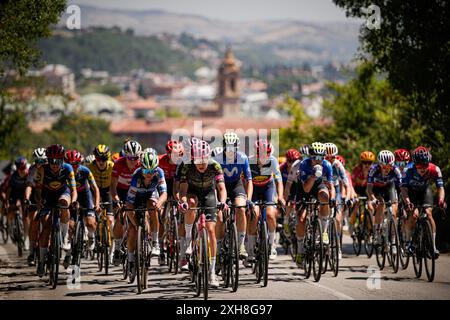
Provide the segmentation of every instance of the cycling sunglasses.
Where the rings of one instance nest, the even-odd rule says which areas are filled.
[[[399,161],[395,162],[395,165],[399,167],[405,167],[407,164],[407,162],[403,161]]]
[[[362,161],[362,164],[365,165],[371,165],[374,163],[370,161]]]
[[[80,162],[74,162],[69,164],[73,167],[78,167],[80,164]]]
[[[36,161],[35,159],[35,164],[39,164],[42,165],[46,163],[48,161],[45,159],[37,159]]]
[[[136,161],[140,158],[137,156],[126,156],[127,159],[131,161]]]
[[[150,175],[154,173],[155,171],[155,169],[143,169],[142,172],[144,175]]]
[[[387,165],[383,164],[380,164],[380,167],[383,169],[392,169],[393,166],[390,164],[385,164]]]
[[[324,156],[316,155],[309,157],[313,160],[318,161],[322,161],[324,158]]]
[[[96,158],[96,161],[99,162],[105,162],[109,159],[105,158]]]
[[[49,164],[56,164],[61,165],[63,163],[63,159],[55,158],[49,158],[48,161],[49,159]]]

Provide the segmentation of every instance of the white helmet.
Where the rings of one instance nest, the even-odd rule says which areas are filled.
[[[234,145],[235,147],[239,146],[240,143],[240,139],[238,135],[234,132],[226,132],[223,136],[223,144],[224,146],[229,145]]]
[[[393,153],[391,151],[387,150],[383,150],[379,152],[378,157],[378,161],[379,163],[385,165],[389,165],[387,164],[393,165],[395,161],[395,157]]]
[[[92,163],[95,159],[95,156],[91,154],[91,155],[86,156],[85,159],[85,163],[90,164],[88,163]]]
[[[338,150],[337,146],[333,143],[325,143],[324,146],[326,150],[325,154],[328,156],[334,156],[338,155]]]
[[[36,148],[33,153],[33,157],[34,161],[41,160],[46,160],[47,158],[46,153],[46,149],[44,148]]]
[[[142,150],[142,148],[140,144],[136,141],[131,140],[131,141],[126,142],[123,149],[125,153],[126,156],[139,156],[139,155]]]

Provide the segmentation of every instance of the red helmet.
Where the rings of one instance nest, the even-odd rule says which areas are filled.
[[[58,144],[54,144],[56,145],[51,145],[47,147],[46,152],[47,158],[63,159],[65,154],[65,150],[63,146]]]
[[[286,158],[289,162],[293,162],[301,158],[301,154],[300,153],[297,149],[291,148],[286,153]]]
[[[409,151],[405,149],[398,149],[394,151],[395,159],[395,161],[402,162],[409,162],[411,158]]]
[[[336,155],[335,159],[338,160],[345,166],[346,162],[345,158],[344,157],[340,155]]]
[[[419,164],[428,164],[430,161],[431,163],[431,154],[427,148],[422,146],[419,146],[413,151],[412,155],[412,159],[414,163]]]
[[[265,152],[268,155],[266,156],[270,156],[272,152],[272,147],[271,143],[268,142],[267,139],[260,139],[255,142],[254,148],[258,157],[260,154]]]
[[[172,152],[177,153],[180,157],[183,156],[184,152],[184,149],[183,144],[176,140],[169,140],[166,145],[166,150],[167,154],[171,154]]]
[[[76,150],[68,150],[66,153],[64,158],[65,162],[66,162],[70,164],[77,164],[81,163],[82,157],[81,153]]]

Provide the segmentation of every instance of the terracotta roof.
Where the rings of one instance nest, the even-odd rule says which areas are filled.
[[[125,104],[126,108],[137,110],[140,110],[145,109],[143,110],[150,109],[157,109],[161,107],[160,104],[153,99],[141,99],[139,100],[127,102]]]

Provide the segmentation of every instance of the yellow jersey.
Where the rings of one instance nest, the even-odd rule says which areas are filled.
[[[108,160],[105,169],[101,170],[97,165],[95,160],[87,166],[89,167],[89,168],[94,176],[96,182],[99,188],[102,189],[109,188],[111,183],[112,169],[113,171],[114,162]]]

